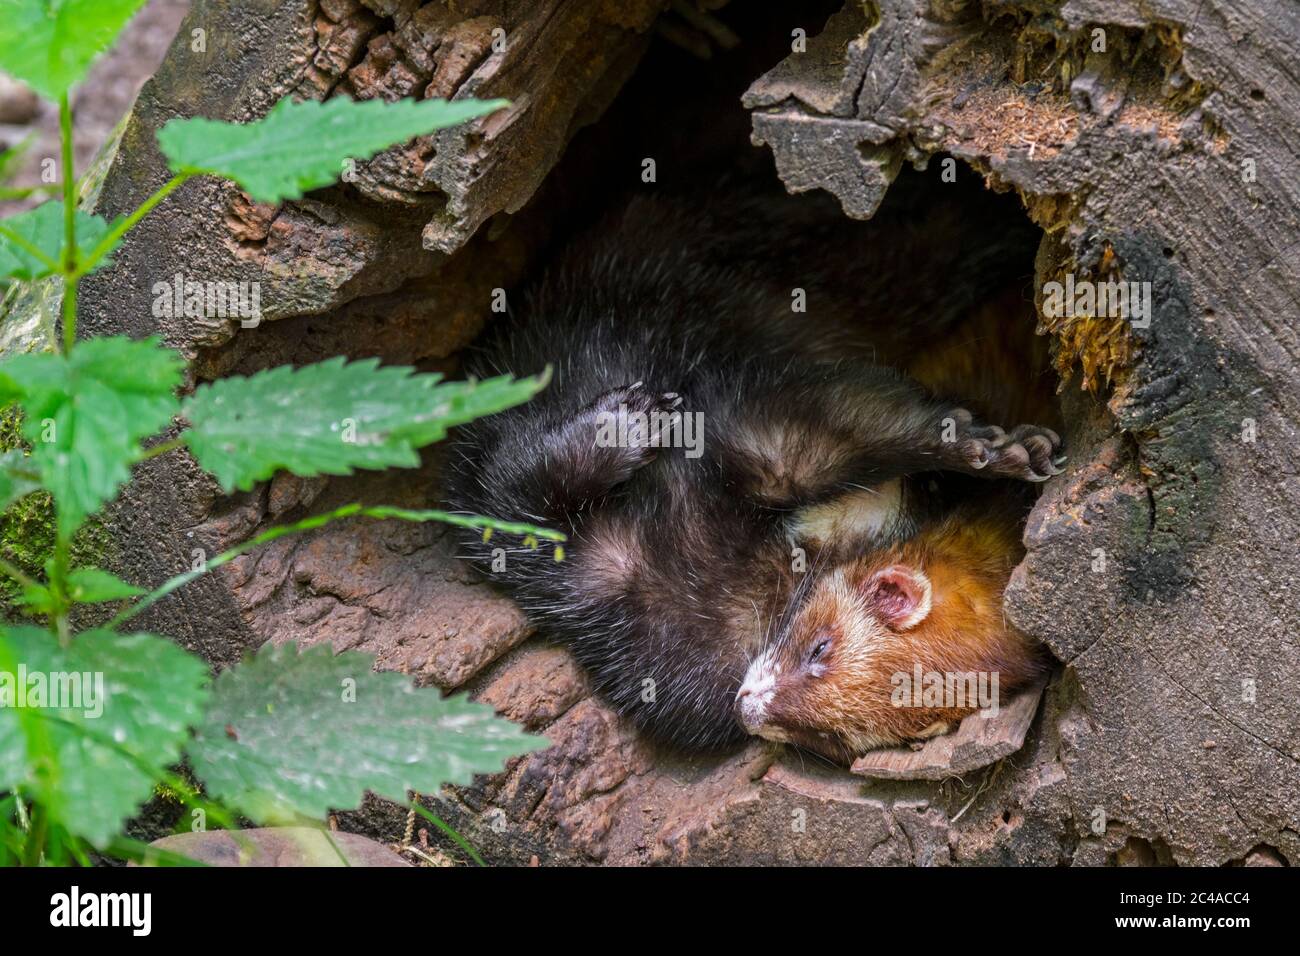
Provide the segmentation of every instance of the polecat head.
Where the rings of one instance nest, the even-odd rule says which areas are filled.
[[[931,614],[932,594],[931,581],[920,567],[903,564],[886,565],[864,559],[846,563],[823,574],[772,644],[751,663],[736,699],[736,716],[748,732],[773,740],[791,742],[841,760],[879,745],[906,739],[922,728],[910,726],[920,715],[903,713],[891,703],[891,673],[908,657],[915,642],[908,634]]]

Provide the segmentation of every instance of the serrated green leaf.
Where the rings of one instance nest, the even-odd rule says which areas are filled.
[[[123,580],[108,572],[98,568],[88,567],[73,570],[67,576],[68,596],[78,603],[98,603],[123,599],[144,594],[144,590]]]
[[[0,455],[0,511],[26,495],[40,489],[40,484],[35,467],[25,453],[20,449],[13,449]]]
[[[178,408],[173,392],[180,382],[183,363],[177,354],[161,347],[157,338],[137,341],[121,337],[105,337],[79,342],[68,357],[52,354],[19,355],[0,365],[0,390],[17,389],[25,413],[22,431],[34,449],[28,461],[40,475],[43,486],[55,496],[60,526],[69,534],[111,497],[129,476],[129,465],[139,456],[139,441],[165,428]]]
[[[99,630],[81,633],[64,649],[48,631],[30,627],[0,628],[0,791],[18,787],[44,805],[58,823],[97,846],[104,846],[153,791],[154,772],[178,761],[189,728],[199,721],[208,692],[206,664],[168,640],[148,634],[120,634]],[[41,707],[31,698],[34,675],[43,677],[47,693]],[[53,687],[72,688],[75,673],[81,696],[53,699]],[[26,676],[28,707],[17,707],[19,678]]]
[[[419,447],[445,438],[449,429],[526,402],[549,383],[550,369],[540,375],[517,380],[507,375],[484,380],[449,382],[441,382],[432,390],[433,406],[428,414],[399,427],[395,432]]]
[[[55,101],[83,78],[93,60],[111,45],[121,29],[146,0],[0,0],[0,69],[23,81],[45,97]]]
[[[158,132],[158,141],[174,173],[209,173],[234,180],[257,202],[274,203],[302,196],[304,192],[332,184],[340,177],[346,160],[364,160],[389,147],[430,132],[490,113],[506,105],[506,101],[445,100],[354,101],[339,97],[322,102],[281,99],[264,118],[244,125],[202,118],[173,119]]]
[[[435,794],[445,783],[468,783],[474,774],[499,771],[506,759],[545,746],[546,741],[495,715],[491,707],[473,702],[463,695],[444,699],[435,689],[418,690],[403,674],[372,672],[372,657],[351,651],[335,656],[327,645],[316,646],[301,653],[292,644],[261,649],[251,660],[223,671],[215,682],[212,702],[187,751],[209,795],[260,822],[283,821],[298,815],[321,819],[331,810],[357,807],[366,791],[404,803],[407,790]]]
[[[56,263],[61,262],[64,240],[63,203],[57,200],[47,202],[27,212],[0,221],[0,231],[7,230],[13,232],[29,245],[38,249],[50,260]],[[43,278],[57,271],[22,244],[5,235],[0,234],[0,277],[11,277],[26,281]],[[78,211],[75,215],[75,228],[78,248],[87,252],[96,245],[110,229],[111,224],[101,217]],[[97,271],[112,261],[109,256],[99,261],[91,271]]]
[[[298,475],[349,474],[354,470],[418,466],[417,449],[443,437],[451,426],[525,401],[546,383],[543,378],[516,380],[504,377],[476,383],[443,383],[437,374],[414,374],[409,367],[380,367],[375,359],[348,363],[341,357],[298,369],[279,367],[247,377],[233,376],[199,388],[184,404],[182,414],[192,425],[183,437],[203,468],[213,474],[225,490],[245,489],[283,469]]]

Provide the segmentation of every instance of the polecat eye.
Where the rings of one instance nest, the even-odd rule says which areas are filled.
[[[829,639],[823,639],[816,644],[811,651],[808,658],[808,663],[813,663],[819,660],[828,649],[831,643]]]

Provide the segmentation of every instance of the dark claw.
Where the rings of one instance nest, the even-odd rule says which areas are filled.
[[[1008,433],[994,425],[974,425],[969,413],[962,409],[955,409],[948,414],[961,425],[959,450],[962,461],[971,469],[1033,482],[1040,482],[1060,473],[1067,456],[1060,454],[1061,439],[1052,429],[1030,425],[1020,425]]]

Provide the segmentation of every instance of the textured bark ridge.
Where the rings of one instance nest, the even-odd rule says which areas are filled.
[[[828,189],[851,217],[870,217],[902,163],[927,164],[941,191],[941,153],[982,171],[992,189],[1015,190],[1044,234],[1036,285],[1066,275],[1152,283],[1153,311],[1147,328],[1096,319],[1043,322],[1058,343],[1072,462],[1046,489],[1028,523],[1028,553],[1007,594],[1007,614],[1064,662],[1036,709],[1003,734],[954,746],[949,779],[890,779],[900,761],[868,760],[857,775],[757,742],[736,754],[689,759],[653,750],[592,696],[567,652],[533,637],[514,605],[464,573],[439,528],[354,523],[280,541],[161,603],[149,624],[224,664],[267,639],[359,647],[430,685],[467,688],[552,741],[482,784],[442,796],[436,810],[495,861],[646,863],[1271,863],[1300,860],[1300,662],[1291,633],[1300,601],[1289,583],[1300,539],[1297,226],[1300,13],[1289,3],[1218,0],[851,1],[824,26],[807,23],[808,45],[753,82],[743,102],[790,190]],[[598,117],[636,67],[663,3],[426,3],[386,0],[200,2],[132,115],[97,202],[102,213],[119,213],[164,180],[151,133],[172,114],[254,117],[280,96],[503,95],[515,104],[507,114],[385,154],[360,169],[357,182],[270,210],[253,207],[231,186],[195,180],[84,289],[86,324],[93,331],[159,332],[193,358],[194,379],[344,353],[442,367],[486,320],[491,288],[511,286],[535,257],[548,221],[565,208],[535,192],[580,125]],[[147,585],[269,524],[354,499],[420,507],[435,501],[438,455],[420,472],[324,481],[278,479],[252,494],[224,499],[178,454],[143,465],[120,513],[125,572]],[[154,316],[151,287],[175,275],[262,281],[262,326]],[[389,841],[402,834],[404,812],[378,802],[341,822]],[[208,31],[208,54],[190,51],[194,28]],[[927,757],[919,777],[943,776]]]

